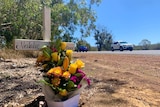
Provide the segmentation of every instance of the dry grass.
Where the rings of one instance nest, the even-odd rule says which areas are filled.
[[[38,52],[36,51],[20,51],[12,49],[4,49],[0,50],[0,58],[8,59],[12,59],[23,58],[33,58],[37,57]]]

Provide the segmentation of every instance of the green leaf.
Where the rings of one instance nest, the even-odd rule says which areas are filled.
[[[60,57],[62,58],[58,61],[57,66],[61,66],[63,63],[64,57]]]
[[[57,39],[55,45],[57,46],[55,46],[59,53],[60,49],[61,41],[60,39]]]
[[[78,77],[82,76],[82,74],[80,73],[76,73],[75,76]]]
[[[44,80],[40,80],[39,82],[49,86],[53,88],[54,89],[56,89],[53,85]]]
[[[69,89],[69,90],[75,87],[73,86],[75,85],[74,82],[70,81],[69,81],[67,85],[67,89]]]
[[[45,46],[43,46],[42,49],[41,49],[45,57],[50,58],[51,56],[52,51],[49,47]]]

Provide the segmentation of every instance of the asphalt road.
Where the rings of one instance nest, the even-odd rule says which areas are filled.
[[[114,52],[110,51],[88,51],[87,53],[102,53],[105,54],[103,53],[110,54],[134,54],[147,55],[160,55],[160,50],[135,50],[131,51],[112,51]],[[80,52],[82,53],[86,53],[87,52]]]

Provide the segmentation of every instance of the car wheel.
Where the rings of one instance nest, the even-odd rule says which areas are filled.
[[[114,48],[112,46],[111,50],[114,51]]]
[[[132,48],[129,50],[132,51],[134,49]]]
[[[119,47],[121,48],[118,50],[123,51],[123,47]]]

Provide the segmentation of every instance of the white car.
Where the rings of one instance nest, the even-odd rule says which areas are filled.
[[[111,44],[111,49],[112,51],[117,50],[123,51],[124,50],[128,50],[132,51],[133,49],[133,44],[128,43],[123,41],[118,41]]]

